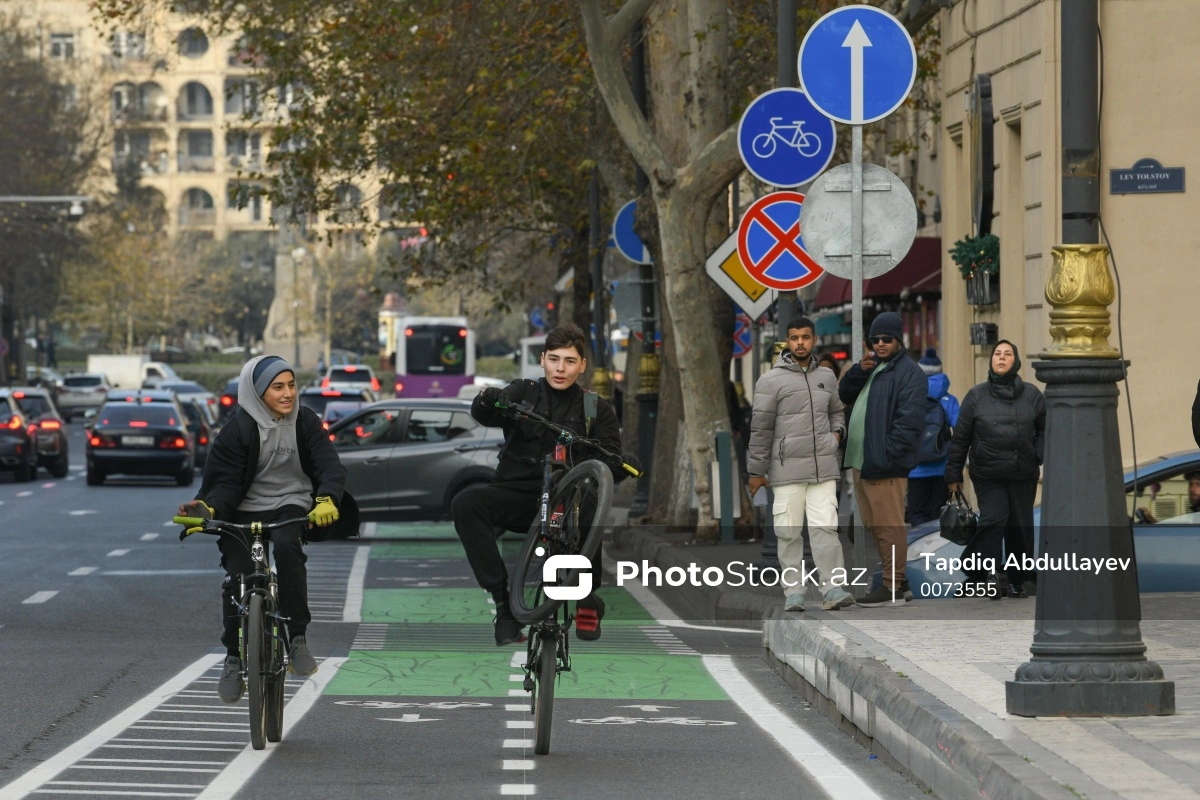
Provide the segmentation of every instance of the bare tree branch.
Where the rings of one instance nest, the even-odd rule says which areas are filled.
[[[608,20],[608,28],[611,39],[619,42],[624,40],[630,35],[634,28],[645,16],[657,0],[628,0],[620,10]]]
[[[599,0],[579,0],[589,53],[600,90],[615,126],[639,166],[648,174],[655,175],[659,181],[673,182],[675,169],[667,160],[656,140],[647,120],[637,105],[620,59],[619,39],[614,38],[601,12]],[[650,5],[646,0],[631,0],[622,11],[643,3]]]
[[[707,199],[713,197],[742,171],[743,166],[737,152],[737,123],[731,125],[709,143],[691,163],[681,170],[681,182],[686,181],[689,185],[688,189],[695,197]]]

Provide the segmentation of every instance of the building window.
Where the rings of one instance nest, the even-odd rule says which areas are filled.
[[[259,112],[259,83],[252,80],[228,80],[226,86],[225,114],[233,115],[256,116]]]
[[[203,84],[196,82],[189,82],[184,88],[181,95],[182,105],[181,111],[184,118],[194,118],[211,117],[213,113],[213,103],[211,93]]]
[[[198,58],[207,53],[209,43],[205,34],[198,28],[187,28],[179,34],[179,51],[181,55],[190,58]]]
[[[111,41],[111,51],[113,56],[119,58],[142,59],[146,58],[146,44],[144,34],[126,31],[117,31],[112,34]]]
[[[247,166],[256,167],[260,166],[261,152],[261,134],[241,131],[231,131],[226,133],[226,153],[231,165],[238,167]]]
[[[75,58],[75,38],[74,34],[52,34],[50,36],[50,54],[52,58],[62,60],[70,60]]]

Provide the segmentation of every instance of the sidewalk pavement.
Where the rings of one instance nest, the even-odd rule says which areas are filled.
[[[1022,718],[1006,714],[1005,683],[1029,656],[1036,600],[928,599],[893,608],[854,608],[832,613],[822,611],[811,588],[809,612],[783,612],[781,589],[675,588],[700,620],[763,626],[764,658],[814,705],[866,745],[943,798],[1059,798],[1066,800],[1200,798],[1200,594],[1143,594],[1141,631],[1151,659],[1157,661],[1175,684],[1177,713],[1173,716],[1122,718]],[[715,566],[756,561],[762,544],[688,545],[689,534],[666,535],[647,528],[616,528],[612,540],[617,556],[659,567]]]

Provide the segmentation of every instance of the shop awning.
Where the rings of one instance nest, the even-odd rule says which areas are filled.
[[[906,287],[911,295],[941,291],[941,268],[942,250],[940,237],[918,237],[905,257],[895,268],[881,276],[864,281],[864,297],[898,296]],[[813,308],[825,308],[837,306],[850,302],[852,290],[851,281],[827,274],[822,280],[813,303]]]

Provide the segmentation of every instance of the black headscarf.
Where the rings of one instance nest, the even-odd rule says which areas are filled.
[[[988,384],[990,393],[997,398],[1011,400],[1019,396],[1023,389],[1023,383],[1018,374],[1021,364],[1018,349],[1010,340],[1000,340],[995,345],[989,358]],[[999,375],[994,372],[991,366],[991,358],[1000,344],[1007,344],[1013,349],[1014,359],[1012,367],[1005,375]]]

